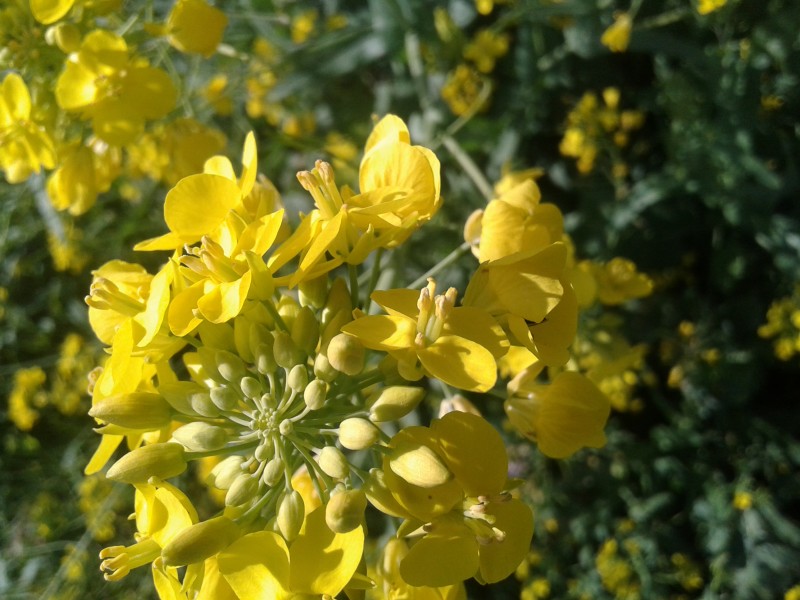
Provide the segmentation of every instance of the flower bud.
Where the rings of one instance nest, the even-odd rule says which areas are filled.
[[[321,308],[324,304],[328,291],[328,283],[327,274],[313,279],[303,281],[298,285],[299,299],[302,306],[311,306],[315,308]]]
[[[307,355],[312,354],[316,348],[319,337],[320,326],[312,309],[308,307],[302,307],[297,315],[291,329],[291,336],[297,347]]]
[[[329,383],[333,381],[337,377],[339,373],[330,363],[327,357],[323,354],[317,354],[314,363],[314,375],[318,378]]]
[[[284,466],[283,462],[278,456],[270,460],[265,466],[261,476],[262,482],[267,486],[272,487],[281,480],[284,474]]]
[[[281,331],[274,332],[274,343],[273,348],[275,360],[278,366],[287,369],[291,369],[294,365],[302,363],[302,359],[298,350],[288,333]]]
[[[249,376],[241,378],[240,386],[245,396],[252,399],[260,397],[264,391],[260,382],[256,378]]]
[[[379,439],[379,430],[369,421],[365,419],[356,417],[346,419],[341,422],[339,429],[339,440],[342,446],[350,450],[362,450],[370,447]]]
[[[304,365],[298,364],[291,368],[287,377],[287,384],[290,389],[296,393],[302,393],[308,384],[308,374],[307,369]]]
[[[110,467],[106,475],[108,479],[132,484],[139,483],[146,483],[151,476],[160,479],[167,479],[175,476],[185,471],[187,465],[184,455],[184,448],[179,444],[169,443],[159,443],[142,446],[130,452],[122,457]]]
[[[288,494],[284,495],[280,502],[277,513],[277,525],[280,532],[286,540],[290,542],[294,540],[299,533],[303,523],[305,515],[304,503],[302,497],[298,491],[293,490]]]
[[[424,488],[432,488],[451,480],[452,474],[439,456],[430,448],[424,444],[402,443],[392,449],[388,464],[394,473],[410,484]]]
[[[349,474],[350,470],[350,466],[344,454],[337,448],[333,446],[325,446],[316,458],[317,462],[324,473],[333,478],[339,480],[346,478]]]
[[[226,506],[238,506],[243,504],[250,500],[258,491],[259,480],[248,473],[242,473],[236,477],[228,490],[225,499]]]
[[[89,415],[101,421],[129,429],[153,430],[162,428],[168,425],[171,419],[171,408],[169,404],[160,394],[145,392],[136,392],[127,394],[120,394],[104,398],[95,403],[89,411]]]
[[[464,412],[473,414],[477,416],[481,416],[480,412],[474,404],[466,398],[458,393],[449,398],[442,401],[439,408],[439,419],[451,412]]]
[[[225,446],[228,440],[226,430],[220,427],[201,422],[192,422],[178,428],[173,432],[172,438],[183,446],[187,451],[194,452],[203,452],[217,450]]]
[[[277,307],[278,313],[290,332],[292,330],[295,320],[301,308],[299,304],[291,296],[281,296]]]
[[[220,375],[228,382],[239,382],[247,373],[244,363],[239,357],[230,352],[218,350],[215,355],[216,366]]]
[[[273,340],[269,329],[260,323],[252,323],[248,333],[250,348],[252,353],[255,354],[258,347],[262,344],[267,344],[271,345]]]
[[[365,358],[365,350],[363,345],[356,337],[341,333],[332,338],[328,346],[327,352],[327,356],[330,363],[336,370],[350,376],[358,375],[363,369]]]
[[[273,344],[263,343],[258,345],[254,354],[255,360],[255,365],[258,372],[264,375],[274,372],[277,367],[277,364],[274,357]]]
[[[66,54],[78,51],[81,40],[81,35],[79,30],[75,25],[66,23],[58,23],[48,28],[45,33],[45,39],[48,45],[56,45],[60,50]]]
[[[375,422],[393,421],[401,418],[407,414],[417,406],[425,395],[424,389],[418,387],[402,386],[395,386],[382,389],[370,408],[370,419]]]
[[[363,521],[367,503],[367,499],[363,490],[360,489],[356,490],[345,490],[332,495],[326,507],[325,517],[326,523],[331,530],[336,533],[346,533],[360,526]]]
[[[225,549],[242,535],[241,529],[235,522],[224,516],[221,516],[194,524],[187,528],[182,530],[163,547],[161,554],[164,565],[177,567],[201,562]]]
[[[235,409],[239,402],[239,396],[232,388],[225,386],[211,388],[210,394],[210,398],[213,404],[221,411],[230,411]]]
[[[329,387],[327,383],[319,379],[313,379],[305,388],[303,392],[303,397],[307,407],[311,410],[317,410],[323,407],[325,403],[327,392]]]
[[[216,488],[225,490],[229,489],[233,482],[242,472],[241,466],[244,461],[243,456],[233,455],[225,458],[213,467],[207,479],[207,483]]]
[[[270,442],[265,440],[257,447],[253,454],[257,461],[262,462],[266,461],[272,457],[274,453],[274,447]]]
[[[211,417],[211,418],[219,416],[219,409],[212,400],[209,392],[196,392],[191,395],[189,399],[192,410],[197,414],[206,417]]]

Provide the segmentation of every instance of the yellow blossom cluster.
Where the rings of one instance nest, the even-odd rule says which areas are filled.
[[[625,539],[622,545],[622,550],[616,539],[612,538],[604,542],[595,558],[595,566],[601,580],[604,589],[613,594],[614,598],[621,600],[637,600],[641,597],[641,585],[632,565],[630,557],[639,553],[640,551],[635,541],[630,538]]]
[[[628,145],[630,133],[642,127],[644,120],[643,113],[633,110],[620,110],[620,91],[615,88],[606,88],[602,93],[602,102],[594,92],[586,92],[567,116],[566,127],[559,148],[562,155],[576,159],[577,170],[584,175],[590,173],[594,168],[599,156],[606,154],[612,159],[612,173],[615,178],[623,178],[628,171],[619,154],[619,149]]]
[[[442,198],[439,160],[431,149],[412,144],[408,127],[392,114],[377,122],[365,143],[355,189],[337,184],[334,167],[322,160],[296,176],[314,206],[296,221],[286,217],[277,188],[258,172],[255,136],[247,136],[239,169],[223,156],[209,158],[200,172],[179,179],[165,197],[166,234],[137,243],[135,250],[168,253],[155,275],[138,264],[114,260],[95,269],[88,301],[90,323],[109,354],[91,378],[92,415],[103,438],[85,471],[100,473],[123,444],[129,450],[109,466],[106,477],[135,487],[136,544],[105,548],[100,555],[106,578],[114,581],[149,563],[161,598],[221,597],[242,598],[334,597],[341,592],[383,588],[386,597],[464,598],[464,580],[495,583],[512,574],[530,549],[534,515],[513,489],[503,438],[469,401],[455,394],[436,409],[426,381],[438,381],[441,388],[480,394],[496,388],[508,353],[520,355],[506,405],[510,420],[548,456],[565,458],[584,446],[602,446],[610,402],[588,377],[566,370],[548,384],[535,379],[542,367],[564,365],[577,327],[578,300],[569,278],[561,214],[553,205],[541,204],[537,185],[527,178],[509,188],[483,210],[474,252],[481,261],[463,295],[428,278],[422,289],[377,288],[387,253],[399,247],[440,209]],[[368,505],[392,519],[397,529],[373,571],[364,568],[365,512]],[[200,518],[192,498],[178,486],[193,461],[220,510]],[[431,403],[438,418],[411,427],[401,420],[423,402]]]
[[[758,335],[765,339],[772,339],[775,356],[783,361],[787,361],[800,351],[800,286],[797,286],[792,295],[775,300],[768,309],[766,315],[767,322],[758,328]]]

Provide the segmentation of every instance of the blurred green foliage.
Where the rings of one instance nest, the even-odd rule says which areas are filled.
[[[799,364],[779,360],[757,332],[772,301],[789,294],[800,279],[800,226],[798,160],[800,153],[800,14],[789,0],[730,0],[717,10],[701,16],[694,1],[528,0],[498,3],[484,16],[469,1],[375,0],[367,2],[224,2],[230,22],[224,39],[229,49],[208,61],[178,61],[170,68],[192,78],[179,112],[216,126],[228,136],[228,155],[237,156],[245,132],[256,129],[263,171],[282,190],[300,191],[293,173],[312,164],[335,134],[359,148],[369,130],[368,115],[395,112],[409,121],[416,142],[434,148],[445,164],[445,206],[425,236],[416,236],[397,263],[416,277],[460,243],[465,216],[485,204],[483,188],[506,169],[541,168],[543,199],[560,205],[580,257],[602,260],[626,256],[658,283],[653,297],[615,309],[630,342],[647,344],[649,376],[635,390],[643,409],[611,417],[607,446],[561,463],[543,458],[509,434],[517,470],[536,512],[537,530],[529,563],[520,568],[520,579],[491,591],[472,588],[474,597],[566,598],[778,598],[800,581],[800,412],[795,404]],[[91,279],[89,271],[112,258],[131,258],[134,241],[156,234],[165,186],[140,179],[120,180],[87,214],[73,219],[53,211],[44,196],[42,178],[21,185],[2,185],[0,208],[0,311],[0,392],[9,397],[17,370],[39,364],[52,380],[60,345],[71,331],[91,339],[82,300]],[[84,409],[68,417],[45,405],[30,433],[1,421],[0,488],[0,595],[6,598],[65,597],[73,598],[142,597],[150,587],[146,577],[133,576],[111,588],[93,570],[101,543],[85,532],[87,515],[78,508],[83,465],[96,444]],[[587,91],[599,96],[611,86],[618,91],[620,109],[641,112],[644,123],[621,145],[600,136],[592,169],[583,174],[559,149],[570,113]],[[463,59],[464,46],[483,28],[510,36],[508,50],[481,79],[473,110],[455,116],[441,90]],[[256,38],[266,39],[277,54],[268,63],[275,82],[258,100],[281,109],[278,119],[247,116],[244,89],[253,72],[252,47]],[[57,271],[48,251],[48,236],[66,236],[76,231],[75,249],[85,257],[83,269]],[[630,10],[633,26],[627,51],[614,54],[599,41],[617,11]],[[214,73],[226,73],[233,112],[221,116],[197,93]],[[307,40],[294,42],[292,26],[317,11]],[[131,505],[117,490],[97,510]],[[135,203],[119,199],[125,183],[139,189]],[[449,283],[462,286],[466,274],[456,272]],[[355,177],[356,157],[343,160]],[[485,407],[490,416],[499,416],[499,407]]]

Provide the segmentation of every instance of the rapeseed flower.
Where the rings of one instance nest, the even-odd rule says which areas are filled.
[[[222,39],[224,30],[227,24],[227,17],[222,11],[208,4],[203,0],[177,0],[168,16],[165,31],[168,40],[171,45],[182,52],[199,54],[207,58],[213,55]]]
[[[630,14],[625,12],[615,14],[613,23],[604,32],[601,37],[601,43],[613,52],[618,53],[626,51],[629,44],[632,25],[632,19]]]

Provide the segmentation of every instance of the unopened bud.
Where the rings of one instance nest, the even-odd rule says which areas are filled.
[[[357,490],[345,490],[332,495],[326,507],[326,511],[325,516],[327,525],[334,533],[346,533],[360,526],[363,521],[365,511],[367,503],[367,498],[363,490],[359,489]]]
[[[430,448],[424,444],[402,443],[392,450],[388,464],[394,473],[410,484],[424,488],[431,488],[445,483],[451,479],[452,475],[440,457]]]
[[[370,447],[379,439],[379,430],[368,420],[361,418],[354,417],[346,419],[340,424],[339,431],[339,440],[342,446],[350,450],[362,450]]]
[[[425,395],[424,389],[418,387],[402,386],[394,386],[382,389],[377,398],[370,407],[370,419],[375,422],[393,421],[401,418],[407,414],[417,406]]]
[[[350,471],[350,466],[344,454],[337,448],[333,446],[326,446],[320,452],[316,459],[323,472],[334,479],[341,480],[347,477]]]
[[[275,361],[281,368],[290,369],[295,365],[301,363],[302,359],[299,351],[292,340],[289,334],[283,331],[278,331],[274,333],[274,344],[273,348]]]
[[[221,516],[194,524],[180,532],[163,547],[161,554],[164,565],[175,567],[198,563],[222,551],[240,537],[242,533],[238,525],[230,519],[224,516]]]
[[[207,480],[209,484],[216,488],[225,490],[229,489],[235,479],[242,473],[241,466],[244,461],[243,456],[233,455],[225,458],[213,467]]]
[[[291,332],[296,318],[301,308],[299,304],[290,296],[281,296],[277,309],[280,316],[283,322]]]
[[[261,476],[262,483],[272,488],[283,476],[285,471],[283,462],[279,457],[275,457],[268,462],[265,466]]]
[[[247,397],[251,399],[260,397],[263,393],[263,389],[260,382],[255,377],[247,376],[241,379],[240,384],[242,391]]]
[[[210,393],[206,392],[198,392],[192,394],[189,399],[193,411],[199,415],[212,418],[219,416],[219,409],[212,400]]]
[[[328,283],[327,274],[313,279],[303,281],[298,285],[299,299],[302,306],[312,306],[315,308],[321,308],[324,304],[328,290]]]
[[[273,373],[277,367],[272,344],[262,343],[257,346],[254,356],[256,369],[263,375]]]
[[[308,307],[303,307],[298,312],[291,329],[291,336],[297,347],[307,355],[312,354],[316,348],[319,338],[320,326],[312,309]]]
[[[466,398],[458,393],[449,398],[442,401],[439,408],[439,419],[451,412],[464,412],[473,414],[477,416],[481,416],[480,412],[474,404]]]
[[[110,467],[106,475],[108,479],[131,484],[140,483],[146,483],[151,476],[160,479],[167,479],[178,475],[185,471],[187,464],[184,455],[184,449],[180,444],[172,443],[157,443],[140,447],[126,454]]]
[[[314,366],[314,375],[318,378],[329,383],[333,381],[339,374],[339,373],[331,364],[327,357],[323,354],[319,354],[315,357]]]
[[[225,446],[227,442],[227,432],[221,427],[202,422],[193,422],[182,426],[175,430],[172,435],[173,439],[182,445],[187,451],[194,452],[203,452],[217,450]]]
[[[302,497],[298,491],[293,490],[281,499],[277,514],[277,523],[279,531],[287,541],[291,542],[297,537],[303,524],[305,513],[304,503]]]
[[[60,50],[66,54],[78,51],[80,46],[81,36],[79,29],[75,25],[67,23],[59,23],[48,28],[45,33],[45,41],[50,45],[56,45]]]
[[[239,402],[239,396],[232,388],[225,386],[211,388],[210,397],[212,402],[220,411],[230,411],[235,409]]]
[[[160,429],[168,425],[171,419],[171,408],[169,404],[160,394],[147,392],[136,392],[106,397],[96,402],[89,411],[89,415],[101,421],[129,429],[151,430]]]
[[[308,374],[307,369],[304,365],[298,364],[291,368],[287,377],[287,384],[290,389],[296,393],[302,393],[308,384]]]
[[[311,410],[318,410],[324,406],[329,385],[320,379],[313,379],[305,388],[303,392],[303,397],[307,407]]]
[[[328,346],[327,352],[327,356],[330,363],[336,370],[350,376],[354,376],[358,374],[363,370],[365,358],[365,350],[363,344],[356,338],[347,334],[341,333],[332,338]]]
[[[228,490],[225,499],[226,506],[238,506],[247,502],[257,493],[260,482],[249,473],[242,473],[236,477]]]
[[[215,360],[219,374],[228,382],[239,382],[247,373],[244,363],[239,357],[230,352],[220,350],[215,353]]]

